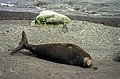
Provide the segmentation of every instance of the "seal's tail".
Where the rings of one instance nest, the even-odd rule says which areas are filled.
[[[16,52],[21,51],[19,50],[26,48],[24,47],[28,46],[28,42],[25,32],[23,30],[22,35],[22,37],[20,42],[17,48],[16,48],[9,54],[12,55],[16,54]]]

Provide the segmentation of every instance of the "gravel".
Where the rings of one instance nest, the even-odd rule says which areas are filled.
[[[113,58],[118,57],[116,56],[119,52],[120,46],[120,31],[119,27],[115,27],[107,26],[100,24],[91,23],[83,21],[72,20],[64,29],[62,25],[58,27],[39,27],[41,28],[35,27],[31,27],[30,24],[31,20],[0,20],[0,25],[1,23],[0,30],[0,78],[3,79],[119,79],[120,73],[120,63],[118,62],[113,61]],[[15,48],[16,48],[21,38],[21,34],[23,30],[26,32],[29,42],[29,43],[34,44],[59,43],[57,42],[64,43],[71,43],[79,45],[81,47],[88,53],[93,57],[94,65],[94,66],[98,67],[98,70],[89,69],[85,69],[80,67],[62,64],[52,62],[37,58],[28,51],[27,50],[23,50],[19,53],[13,56],[9,55],[10,52]]]

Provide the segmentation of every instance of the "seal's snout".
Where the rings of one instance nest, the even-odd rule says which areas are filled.
[[[92,59],[88,58],[90,57],[85,57],[84,60],[84,67],[88,67],[92,66]]]

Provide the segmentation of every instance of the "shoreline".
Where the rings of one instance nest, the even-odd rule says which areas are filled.
[[[67,14],[66,14],[69,18],[73,20],[86,21],[90,22],[97,23],[109,26],[120,27],[120,18],[116,16],[101,16],[87,15],[79,15],[71,14],[73,15]],[[11,11],[13,12],[9,11],[0,11],[0,20],[33,20],[38,14],[39,13],[25,12],[17,12]]]

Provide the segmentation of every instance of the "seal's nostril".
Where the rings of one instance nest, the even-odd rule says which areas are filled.
[[[89,61],[88,59],[87,64],[89,67],[92,63],[92,61],[90,60]]]
[[[92,65],[92,61],[89,57],[85,57],[84,60],[84,66],[86,66],[90,67]]]

